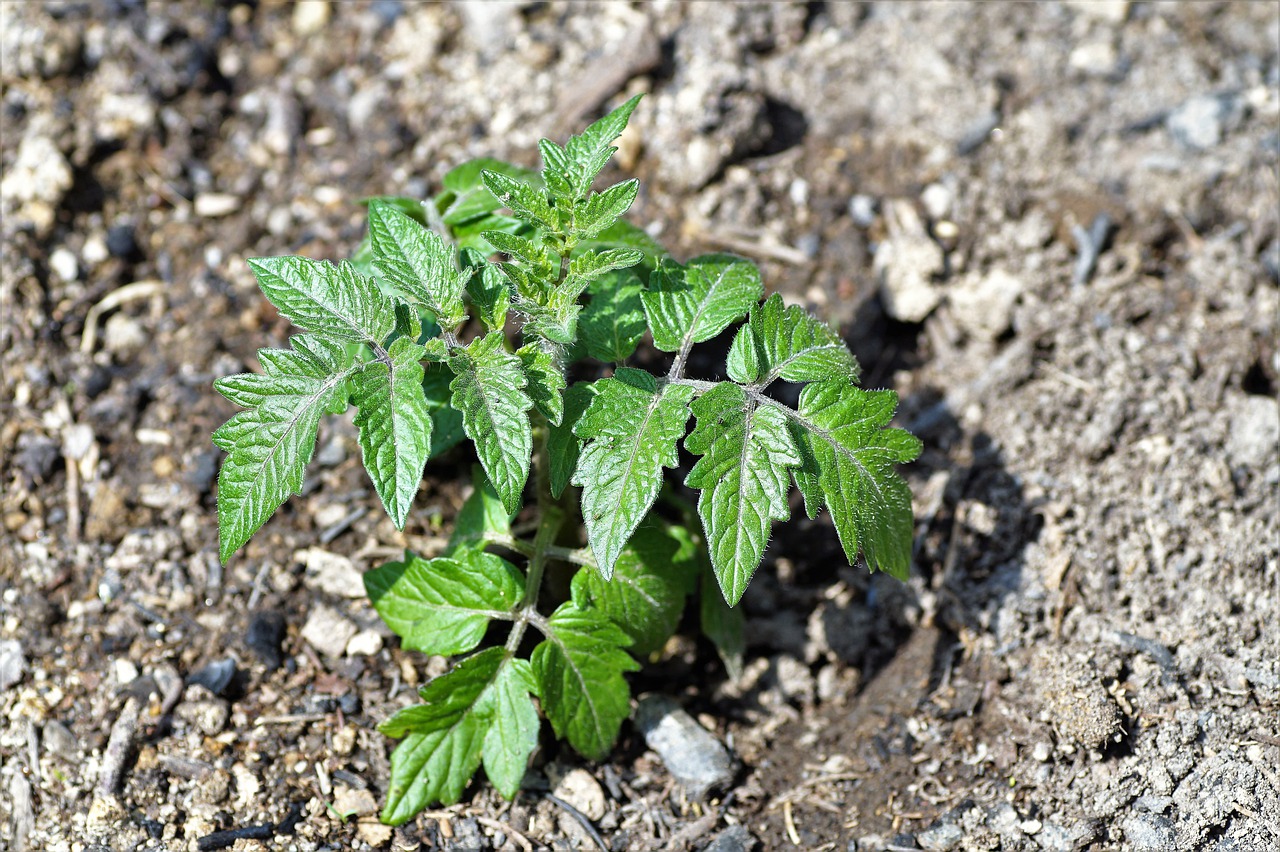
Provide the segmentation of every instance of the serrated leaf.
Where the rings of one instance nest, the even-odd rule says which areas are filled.
[[[550,140],[542,139],[538,144],[543,161],[542,177],[547,188],[556,198],[566,200],[575,200],[576,196],[572,177],[575,170],[564,148]]]
[[[390,517],[398,529],[403,529],[406,517],[419,487],[430,451],[432,425],[422,384],[424,372],[421,361],[425,354],[425,347],[408,338],[399,338],[389,346],[387,361],[372,361],[351,378],[352,400],[358,409],[355,418],[365,468]]]
[[[597,235],[615,223],[633,204],[638,192],[638,180],[630,179],[593,194],[574,208],[574,233],[581,239],[587,239]]]
[[[384,735],[403,739],[391,756],[391,776],[381,820],[390,825],[402,825],[431,803],[452,804],[457,802],[480,764],[493,713],[482,705],[502,669],[506,654],[504,648],[489,648],[459,662],[447,673],[431,681],[421,692],[424,703],[404,708],[378,727]]]
[[[733,340],[727,358],[727,372],[729,377],[735,381],[744,384],[754,383],[760,377],[760,364],[757,352],[754,332],[748,323],[740,327]]]
[[[528,265],[531,273],[536,279],[553,280],[559,268],[560,257],[552,253],[538,240],[522,236],[501,232],[485,233],[486,238],[494,248]]]
[[[522,363],[527,381],[527,392],[537,409],[550,424],[557,425],[561,422],[564,404],[563,397],[566,381],[563,369],[557,365],[552,353],[536,343],[528,343],[516,352]]]
[[[516,794],[524,777],[530,757],[537,745],[540,722],[531,694],[537,695],[538,685],[529,661],[509,657],[499,669],[488,688],[480,698],[477,709],[487,715],[490,720],[484,739],[482,753],[484,767],[489,779],[503,796],[510,800]]]
[[[732,606],[739,601],[762,558],[773,520],[788,519],[787,491],[790,483],[789,469],[802,463],[781,409],[754,402],[739,385],[725,381],[697,399],[691,406],[698,423],[684,443],[689,452],[702,456],[686,477],[687,486],[701,490],[697,506],[706,531],[709,553],[726,601]]]
[[[347,261],[337,266],[325,261],[317,261],[302,257],[287,256],[249,259],[247,263],[253,271],[263,292],[281,314],[299,327],[339,340],[356,343],[381,342],[394,330],[395,320],[394,302],[380,291],[373,280],[359,273]]]
[[[341,346],[312,336],[301,335],[293,339],[294,350],[260,350],[259,357],[265,373],[230,376],[216,381],[214,387],[231,401],[250,408],[235,415],[212,435],[214,443],[228,453],[219,473],[218,510],[221,560],[226,562],[291,494],[300,493],[306,466],[313,453],[320,416],[346,408],[346,383],[351,372],[350,357]]]
[[[597,381],[597,394],[575,428],[576,436],[587,439],[571,482],[582,487],[582,508],[589,540],[601,571],[608,578],[626,541],[646,515],[663,483],[663,467],[674,467],[678,462],[677,441],[684,436],[693,390],[690,386],[670,384],[659,389],[655,378],[644,371],[622,367],[613,378]]]
[[[910,570],[913,528],[911,492],[893,465],[916,459],[921,449],[920,441],[905,430],[884,428],[892,417],[897,404],[897,394],[887,390],[867,391],[839,381],[806,384],[801,393],[798,413],[789,414],[789,427],[803,460],[794,477],[805,496],[807,511],[824,504],[829,508],[845,554],[852,564],[861,548],[872,570],[883,570],[905,581]]]
[[[482,464],[509,512],[514,513],[520,505],[522,492],[528,476],[532,450],[532,431],[527,413],[534,403],[525,391],[526,381],[520,358],[506,351],[502,333],[495,331],[475,340],[448,362],[456,375],[451,385],[453,407],[462,413],[464,429],[475,445]]]
[[[622,133],[642,95],[637,95],[589,126],[582,134],[572,137],[565,146],[565,157],[569,165],[563,167],[575,197],[581,198],[590,188],[595,179],[616,150],[611,144]]]
[[[709,570],[703,572],[700,594],[700,623],[702,631],[714,644],[731,681],[736,681],[742,676],[745,647],[745,620],[742,607],[730,607],[725,601],[714,574]]]
[[[481,173],[482,180],[491,193],[518,218],[535,225],[547,228],[554,231],[558,228],[557,218],[542,190],[523,181],[498,172],[486,170]]]
[[[369,225],[374,254],[373,264],[401,298],[430,309],[443,326],[451,328],[459,324],[465,316],[461,294],[466,278],[460,277],[453,251],[441,237],[395,207],[384,202],[376,201],[369,206]]]
[[[590,283],[611,271],[630,267],[640,262],[643,257],[641,252],[630,249],[608,249],[603,251],[583,253],[575,256],[569,265],[569,273],[562,287],[573,294],[575,300]]]
[[[496,172],[528,183],[538,181],[537,172],[499,160],[488,158],[479,158],[455,167],[444,176],[442,183],[444,191],[435,199],[444,223],[457,232],[458,227],[487,218],[502,208],[503,204],[484,184],[482,177],[484,171]]]
[[[457,516],[449,543],[448,552],[452,554],[459,549],[482,544],[490,534],[501,536],[510,535],[510,515],[480,466],[474,465],[472,471],[473,492],[464,503]]]
[[[383,620],[402,640],[403,647],[429,654],[452,655],[470,650],[479,644],[492,618],[510,619],[524,592],[524,578],[518,569],[495,554],[466,549],[455,551],[456,558],[425,559],[409,553],[404,561],[387,563],[362,575],[371,603]]]
[[[764,387],[779,378],[793,382],[810,382],[842,379],[852,384],[858,380],[858,364],[840,336],[826,324],[810,316],[799,306],[785,306],[781,296],[775,294],[763,303],[752,308],[749,326],[753,333],[751,338],[762,376],[749,380]]]
[[[611,248],[625,248],[639,251],[643,254],[642,263],[646,269],[654,269],[660,260],[668,256],[666,249],[642,229],[623,219],[619,220],[590,239],[580,241],[576,250],[582,251]]]
[[[510,305],[510,288],[500,270],[495,265],[487,264],[477,274],[473,275],[467,286],[467,291],[474,305],[479,309],[480,318],[488,331],[500,331],[505,325]]]
[[[595,280],[589,288],[591,298],[580,317],[578,326],[589,356],[605,362],[621,362],[633,354],[647,327],[641,296],[642,286],[639,277],[632,271],[621,271]]]
[[[618,558],[612,577],[607,580],[592,567],[584,567],[575,574],[571,587],[573,599],[580,608],[599,610],[632,639],[632,653],[643,657],[661,649],[675,631],[684,608],[690,574],[696,576],[701,566],[695,555],[696,547],[688,537],[675,534],[669,525],[649,519],[637,529]]]
[[[649,289],[642,296],[656,347],[664,351],[676,352],[714,337],[735,321],[744,317],[763,295],[763,286],[758,269],[749,261],[732,255],[714,254],[695,258],[683,267],[670,261],[665,262],[650,276]]]
[[[580,382],[570,386],[564,394],[564,413],[561,423],[550,427],[548,433],[547,451],[549,462],[549,483],[553,497],[558,499],[570,481],[576,469],[583,441],[574,434],[575,427],[596,394],[596,385]]]
[[[558,736],[567,740],[585,758],[599,760],[606,756],[616,740],[621,724],[630,715],[630,691],[622,674],[639,669],[639,664],[623,649],[631,642],[628,636],[599,613],[580,609],[571,600],[559,607],[547,621],[548,636],[533,651],[531,661],[538,684],[544,712]]]

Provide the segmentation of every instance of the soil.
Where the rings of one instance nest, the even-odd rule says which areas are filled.
[[[1280,9],[1269,3],[604,3],[420,4],[395,0],[297,4],[73,0],[2,3],[3,210],[0,291],[0,846],[16,850],[595,849],[660,849],[1258,850],[1280,848],[1280,244]],[[395,532],[364,480],[350,419],[325,426],[307,486],[225,567],[216,560],[214,428],[233,412],[210,381],[255,366],[256,348],[282,344],[289,330],[257,292],[244,258],[285,253],[344,258],[362,238],[362,196],[431,194],[449,166],[485,154],[534,166],[538,136],[558,138],[635,92],[646,92],[614,172],[643,180],[633,218],[681,256],[727,248],[760,261],[769,289],[837,324],[860,356],[866,384],[900,392],[899,421],[925,440],[924,457],[904,469],[916,498],[916,563],[908,584],[846,566],[826,518],[781,526],[745,602],[751,642],[743,678],[730,683],[702,640],[675,641],[633,683],[674,697],[733,749],[741,768],[730,785],[692,802],[629,724],[611,760],[591,765],[547,739],[514,805],[477,781],[462,802],[392,831],[376,824],[392,744],[374,730],[443,664],[402,651],[362,598],[357,575],[404,548],[438,549],[468,488],[470,460],[460,450],[431,464],[408,530]]]

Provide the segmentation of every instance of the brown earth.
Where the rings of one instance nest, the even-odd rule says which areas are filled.
[[[594,849],[588,830],[543,792],[571,768],[605,806],[590,823],[608,849],[997,849],[1256,850],[1280,848],[1280,350],[1280,11],[1270,3],[568,4],[264,3],[5,2],[2,15],[3,240],[0,263],[0,847],[31,850],[190,849],[214,830],[266,826],[230,849]],[[309,483],[228,566],[216,560],[213,430],[232,410],[209,389],[214,377],[253,368],[257,347],[281,344],[289,330],[256,291],[245,257],[287,253],[343,258],[362,237],[361,196],[431,194],[448,167],[480,154],[535,165],[538,136],[560,137],[634,92],[648,92],[622,145],[621,168],[644,184],[632,217],[681,255],[726,248],[760,261],[769,287],[840,326],[863,363],[866,383],[901,393],[900,422],[924,438],[925,456],[905,470],[917,499],[916,563],[909,584],[846,567],[826,519],[781,527],[745,603],[752,645],[743,679],[729,684],[704,643],[681,641],[634,679],[635,690],[671,693],[734,748],[743,769],[707,803],[689,802],[629,725],[609,763],[592,765],[547,740],[514,806],[479,781],[461,803],[389,832],[371,820],[386,785],[389,742],[374,730],[442,663],[399,650],[352,579],[404,547],[438,548],[467,489],[469,461],[460,451],[431,464],[408,530],[394,531],[365,481],[349,419],[323,430]],[[283,630],[281,666],[269,667],[272,629]]]

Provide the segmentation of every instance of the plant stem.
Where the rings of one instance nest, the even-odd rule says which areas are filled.
[[[538,524],[531,548],[524,541],[498,542],[522,553],[527,549],[531,550],[524,594],[513,628],[506,642],[506,649],[511,653],[517,649],[528,625],[544,625],[545,621],[537,610],[537,602],[547,562],[550,558],[562,558],[562,552],[568,550],[554,544],[566,517],[551,495],[547,474],[547,424],[544,418],[535,412],[533,416],[534,425],[533,476]]]

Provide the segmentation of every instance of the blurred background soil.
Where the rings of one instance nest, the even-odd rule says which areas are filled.
[[[192,850],[211,832],[256,827],[229,849],[591,849],[630,850],[1255,850],[1280,847],[1280,347],[1280,193],[1280,8],[1271,3],[656,3],[174,2],[0,2],[0,214],[0,847],[17,850]],[[407,531],[394,531],[365,480],[350,418],[324,426],[308,483],[228,566],[216,560],[214,428],[233,412],[209,387],[214,377],[256,368],[255,349],[283,344],[289,328],[258,293],[244,258],[289,253],[345,258],[363,236],[362,196],[432,194],[447,168],[481,154],[535,166],[538,137],[560,138],[637,92],[645,92],[612,173],[643,181],[632,217],[680,256],[729,249],[761,262],[768,288],[838,325],[862,361],[866,384],[902,394],[898,421],[925,439],[924,457],[905,469],[917,501],[916,565],[908,585],[846,566],[826,518],[781,526],[747,597],[748,667],[732,684],[702,640],[677,639],[633,681],[636,690],[670,694],[734,749],[741,770],[705,802],[691,800],[629,724],[610,762],[591,765],[547,739],[514,806],[477,781],[462,802],[392,831],[376,824],[393,744],[375,731],[443,663],[401,651],[364,600],[358,574],[409,547],[438,550],[469,487],[469,459],[460,451],[431,463]]]

